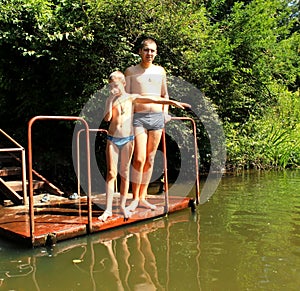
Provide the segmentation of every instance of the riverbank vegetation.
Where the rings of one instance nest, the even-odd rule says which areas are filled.
[[[146,35],[154,37],[159,44],[159,55],[155,61],[165,67],[169,75],[182,78],[203,92],[214,106],[223,125],[226,138],[227,169],[256,168],[282,168],[300,166],[300,103],[299,99],[300,71],[299,1],[265,0],[241,1],[197,1],[152,0],[148,1],[92,0],[2,0],[0,6],[0,84],[1,128],[9,132],[21,143],[26,144],[27,123],[34,115],[78,115],[93,93],[103,87],[110,72],[116,69],[122,70],[139,61],[136,48],[141,38]],[[47,134],[43,134],[43,143],[48,146],[44,159],[47,165],[63,163],[63,155],[54,158],[48,148],[60,142],[64,149],[65,134],[58,136],[57,125],[49,125]],[[201,152],[201,164],[209,165],[209,142],[201,141],[201,145],[207,145]],[[202,131],[198,138],[208,138]],[[59,124],[65,131],[72,128]]]

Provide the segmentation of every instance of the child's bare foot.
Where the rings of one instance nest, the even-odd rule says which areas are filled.
[[[135,210],[138,206],[139,204],[139,200],[133,200],[128,207],[126,207],[127,210],[132,212],[135,211]]]
[[[105,210],[102,215],[98,217],[98,221],[99,220],[103,222],[105,221],[112,216],[112,212],[107,210]]]
[[[120,207],[121,211],[124,216],[124,221],[127,221],[131,216],[133,214],[132,211],[129,210],[125,207]]]
[[[157,206],[148,202],[147,200],[143,199],[139,201],[139,206],[144,207],[149,209],[154,210],[158,207]]]

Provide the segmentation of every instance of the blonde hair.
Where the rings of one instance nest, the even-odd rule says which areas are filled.
[[[120,71],[115,71],[111,73],[109,77],[109,81],[113,81],[114,79],[118,79],[123,82],[125,83],[125,78],[124,74]]]

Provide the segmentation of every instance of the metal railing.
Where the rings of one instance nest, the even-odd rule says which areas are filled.
[[[81,187],[80,178],[81,173],[80,158],[80,137],[81,133],[85,131],[85,129],[82,129],[77,132],[76,143],[76,160],[77,180],[77,192],[79,196],[81,191],[80,189]],[[168,189],[167,165],[166,148],[165,138],[165,134],[163,132],[162,139],[163,144],[164,162],[164,176],[165,196],[165,213],[168,213],[169,208]],[[103,132],[107,134],[107,130],[103,129],[89,129],[89,132]],[[117,181],[116,179],[115,189],[117,189]]]
[[[80,195],[81,189],[80,191],[81,185],[80,178],[81,174],[80,157],[80,136],[85,130],[86,129],[82,129],[77,132],[76,141],[76,164],[77,182],[77,193],[80,197]],[[103,129],[89,129],[88,133],[89,132],[102,132],[107,134],[107,130]]]
[[[196,179],[195,183],[196,189],[196,203],[198,206],[200,199],[199,165],[198,162],[198,151],[196,131],[196,125],[195,121],[191,118],[187,117],[172,117],[171,120],[176,121],[176,120],[189,121],[192,126],[194,142],[194,151],[195,171]],[[166,133],[164,128],[162,136],[162,144],[164,160],[163,167],[164,165],[164,172],[165,206],[165,213],[169,213],[169,195],[168,180],[167,157],[166,140],[165,133]],[[77,133],[76,153],[77,163],[76,161],[77,169],[77,180],[78,178],[77,191],[78,195],[80,195],[80,173],[81,169],[80,162],[80,134],[86,130],[82,129]],[[107,133],[107,130],[103,129],[89,129],[89,132],[102,132]]]
[[[28,204],[27,192],[26,181],[26,160],[25,149],[17,142],[10,136],[1,129],[0,128],[0,132],[11,142],[17,147],[15,148],[0,148],[0,152],[21,152],[21,156],[22,172],[22,184],[23,200],[23,204],[26,205]]]
[[[29,121],[28,128],[28,170],[29,178],[28,176],[29,184],[29,205],[30,227],[30,234],[32,245],[34,245],[35,235],[34,207],[33,190],[33,180],[32,157],[32,127],[35,122],[39,120],[55,120],[62,121],[60,120],[71,121],[78,121],[82,122],[84,126],[87,133],[89,132],[89,128],[88,124],[84,119],[80,117],[70,116],[36,116]],[[87,169],[88,188],[87,195],[88,217],[88,231],[92,233],[92,218],[91,195],[91,178],[90,155],[90,147],[89,134],[86,134],[86,145],[87,165]]]
[[[34,244],[35,235],[34,226],[34,202],[33,197],[32,154],[32,127],[34,123],[39,120],[55,120],[78,121],[82,122],[85,128],[78,131],[77,136],[76,156],[77,158],[76,167],[77,165],[78,191],[79,196],[80,194],[80,173],[81,169],[80,165],[79,148],[79,140],[81,132],[85,131],[86,133],[85,137],[86,149],[87,182],[88,186],[87,193],[88,221],[88,229],[89,233],[92,233],[92,219],[91,186],[91,172],[90,149],[90,140],[89,133],[92,131],[97,131],[108,132],[103,129],[90,129],[87,122],[83,118],[79,117],[71,116],[36,116],[29,121],[28,128],[28,168],[29,178],[28,176],[29,184],[29,204],[30,226],[30,233],[32,244]],[[191,118],[185,117],[172,117],[171,121],[172,120],[178,120],[191,121],[193,129],[194,141],[196,181],[196,203],[199,204],[200,197],[199,176],[198,156],[198,152],[196,132],[196,125],[195,121]],[[162,141],[164,160],[164,172],[165,194],[165,210],[167,214],[169,210],[168,184],[167,167],[166,146],[165,129],[162,136]]]
[[[194,140],[194,158],[195,164],[196,184],[196,204],[198,205],[200,201],[200,185],[199,172],[198,153],[197,139],[196,130],[196,123],[194,120],[194,119],[187,117],[172,117],[171,120],[177,120],[190,121],[192,125],[193,134]],[[165,140],[164,133],[163,136],[163,145],[165,158],[164,159],[166,164],[166,157]],[[166,175],[165,178],[166,180]]]

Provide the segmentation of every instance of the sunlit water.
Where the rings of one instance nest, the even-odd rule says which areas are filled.
[[[300,170],[280,172],[264,172],[244,173],[237,176],[227,176],[223,178],[216,192],[207,203],[198,206],[195,214],[188,209],[154,221],[144,222],[110,231],[61,242],[52,248],[25,249],[6,241],[0,241],[0,290],[138,290],[286,290],[300,290]]]

